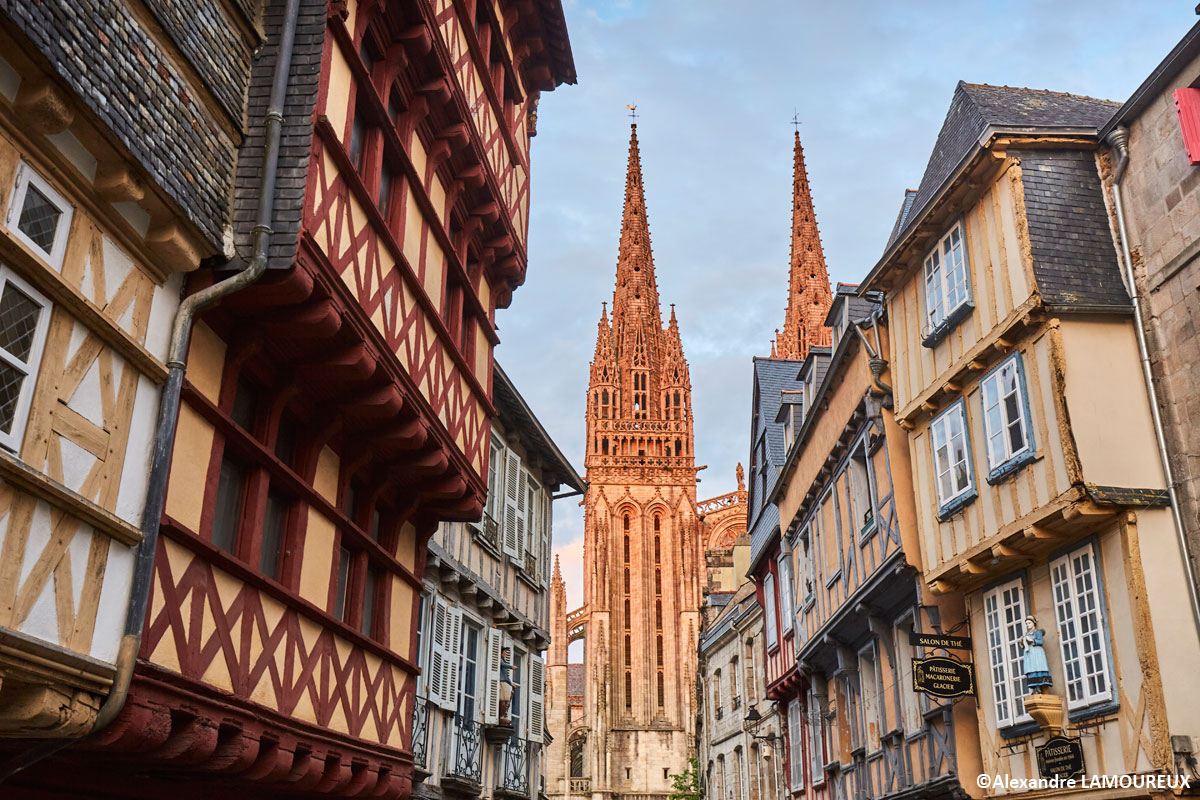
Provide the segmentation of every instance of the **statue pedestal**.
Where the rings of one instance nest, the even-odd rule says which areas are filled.
[[[1062,733],[1065,710],[1063,699],[1059,695],[1034,693],[1023,697],[1025,711],[1045,730],[1052,734]]]

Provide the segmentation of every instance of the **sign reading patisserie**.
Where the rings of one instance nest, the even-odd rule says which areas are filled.
[[[1036,750],[1040,776],[1047,779],[1056,778],[1063,779],[1077,777],[1083,774],[1085,770],[1084,753],[1081,739],[1077,737],[1054,736]]]
[[[975,694],[975,680],[973,664],[942,656],[935,656],[922,659],[914,658],[912,662],[913,689],[940,698],[951,698]]]

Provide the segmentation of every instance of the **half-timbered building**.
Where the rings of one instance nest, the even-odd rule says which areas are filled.
[[[410,793],[419,606],[430,538],[441,522],[479,520],[487,495],[496,317],[525,277],[530,154],[539,94],[575,77],[561,4],[424,0],[267,0],[261,3],[104,2],[86,5],[94,22],[76,21],[76,3],[45,2],[14,18],[34,63],[75,64],[79,59],[59,31],[75,29],[98,57],[76,76],[82,97],[102,97],[104,76],[123,69],[134,118],[112,123],[134,154],[142,148],[193,217],[178,223],[106,171],[111,155],[89,161],[81,133],[59,138],[69,155],[110,192],[117,239],[82,204],[69,220],[70,188],[42,170],[14,170],[22,203],[45,199],[26,237],[43,245],[52,266],[69,262],[80,293],[71,306],[103,334],[97,339],[66,322],[35,330],[28,356],[54,335],[66,381],[37,382],[59,421],[25,427],[44,436],[38,467],[75,485],[108,517],[90,506],[92,553],[36,570],[38,586],[57,568],[62,587],[101,569],[124,501],[113,468],[144,466],[144,435],[120,418],[162,371],[146,337],[179,294],[152,308],[154,290],[177,270],[197,268],[184,293],[195,293],[248,265],[267,267],[263,278],[203,312],[192,331],[174,447],[136,672],[122,711],[113,723],[65,756],[87,764],[87,770],[63,769],[57,758],[27,770],[21,779],[66,787],[119,782],[126,796],[240,793],[406,796]],[[72,622],[66,635],[82,643],[96,582],[67,614],[71,592],[60,588],[57,603],[31,603],[44,629],[49,615]],[[78,449],[48,456],[54,425],[77,436]],[[84,231],[75,257],[52,226],[55,219]],[[94,399],[67,414],[77,386],[96,386]],[[104,692],[103,667],[76,672]],[[65,526],[48,554],[71,551]],[[188,151],[212,116],[216,132]],[[22,288],[34,306],[53,294]],[[158,112],[166,97],[181,110]],[[188,61],[198,41],[209,49]]]
[[[494,368],[494,402],[500,415],[493,421],[488,468],[488,498],[481,521],[442,523],[429,542],[418,632],[418,686],[413,747],[417,775],[424,780],[415,787],[414,796],[536,798],[543,790],[545,731],[545,650],[549,643],[549,607],[552,500],[581,494],[586,487],[498,364]],[[502,660],[511,667],[512,696],[506,712],[501,706]]]
[[[1090,774],[1172,773],[1182,768],[1173,748],[1191,749],[1196,731],[1198,641],[1163,478],[1126,287],[1122,281],[1099,173],[1109,166],[1097,160],[1097,131],[1117,108],[1113,103],[1061,93],[959,83],[912,205],[862,289],[885,293],[896,422],[907,431],[924,583],[937,595],[960,593],[965,599],[977,686],[981,773],[1039,778],[1038,750],[1053,736],[1066,737]],[[987,793],[1037,796],[1046,792],[1000,785]]]
[[[770,501],[777,504],[785,551],[796,579],[796,601],[786,628],[794,630],[796,658],[806,694],[788,705],[791,786],[811,798],[962,797],[956,751],[974,752],[976,740],[973,713],[960,720],[953,702],[916,693],[911,678],[914,657],[925,655],[909,641],[913,631],[940,631],[961,619],[961,607],[941,610],[919,580],[919,553],[906,435],[895,424],[881,356],[888,344],[878,301],[857,297],[857,287],[838,284],[826,322],[832,333],[831,349],[811,350],[802,370],[804,403],[791,406],[785,438],[787,457]],[[962,731],[969,737],[965,749],[956,740]]]

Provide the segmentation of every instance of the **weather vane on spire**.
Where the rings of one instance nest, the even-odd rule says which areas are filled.
[[[799,110],[795,110],[791,123],[795,128],[798,134],[799,126],[802,124],[799,118],[798,111]]]
[[[636,121],[637,115],[636,110],[638,105],[634,104],[627,104],[626,108],[630,110],[630,118]]]

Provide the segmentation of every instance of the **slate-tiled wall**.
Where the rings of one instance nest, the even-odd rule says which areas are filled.
[[[120,142],[207,237],[214,251],[220,252],[224,229],[228,226],[243,102],[250,69],[249,55],[221,4],[213,0],[149,0],[148,5],[159,16],[165,30],[233,120],[235,132],[194,94],[168,57],[122,0],[0,0],[0,9],[48,63],[48,67],[84,101]]]
[[[1014,152],[1021,160],[1025,200],[1034,273],[1037,287],[1046,303],[1066,307],[1129,308],[1130,299],[1120,275],[1115,249],[1093,153],[1081,151],[1037,151]]]

